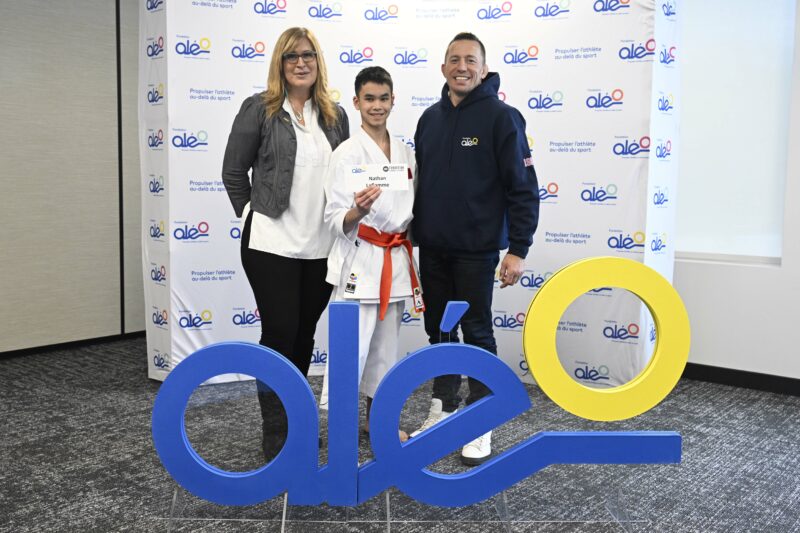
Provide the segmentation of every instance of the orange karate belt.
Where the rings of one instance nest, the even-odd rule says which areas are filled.
[[[413,252],[411,243],[407,238],[407,232],[397,233],[380,232],[370,226],[360,225],[358,233],[359,238],[371,244],[384,248],[384,256],[382,268],[379,296],[379,318],[383,321],[387,310],[391,293],[391,287],[393,278],[391,252],[392,248],[404,246],[408,254],[414,307],[416,312],[423,312],[425,308],[419,281],[413,265]]]

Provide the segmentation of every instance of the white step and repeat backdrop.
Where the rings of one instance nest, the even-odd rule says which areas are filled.
[[[361,68],[380,64],[395,78],[396,106],[389,123],[390,133],[412,146],[416,123],[423,110],[437,101],[444,81],[440,69],[447,43],[459,31],[471,31],[484,40],[489,68],[501,74],[501,99],[523,112],[540,186],[541,220],[520,285],[494,292],[494,321],[500,357],[528,381],[520,334],[530,300],[543,282],[563,265],[584,257],[614,255],[645,262],[671,280],[678,148],[678,44],[676,0],[520,0],[502,2],[419,0],[397,2],[288,0],[141,0],[139,103],[143,197],[143,240],[149,377],[160,380],[187,355],[207,344],[227,340],[259,340],[260,317],[239,260],[240,220],[234,217],[219,174],[230,125],[244,98],[265,88],[269,57],[278,35],[289,26],[307,26],[318,35],[329,69],[331,92],[349,114],[352,129],[361,123],[351,103],[354,77]],[[649,358],[656,334],[648,314],[637,298],[620,288],[598,287],[575,302],[563,316],[557,345],[566,371],[580,381],[595,386],[614,386],[634,378]],[[409,310],[403,318],[402,348],[410,352],[427,344],[421,317]],[[311,373],[320,372],[327,355],[327,318],[323,316],[317,333]]]

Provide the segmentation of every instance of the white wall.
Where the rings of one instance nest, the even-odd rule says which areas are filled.
[[[796,34],[794,40],[794,62],[792,71],[789,113],[785,190],[783,214],[782,259],[778,262],[769,263],[741,256],[723,260],[690,258],[679,253],[675,269],[674,284],[685,301],[692,323],[693,337],[689,362],[800,379],[800,357],[795,334],[799,327],[797,306],[800,301],[800,240],[796,237],[800,223],[800,213],[795,200],[800,194],[800,151],[791,149],[800,145],[800,41]],[[750,181],[754,186],[760,183],[762,176],[754,175]],[[800,9],[795,14],[795,28],[800,27]],[[708,71],[708,83],[715,83],[714,72]],[[679,203],[685,200],[685,189],[679,184],[681,197]],[[746,153],[733,151],[733,156],[746,158]],[[748,72],[740,72],[740,76],[747,77]],[[684,84],[684,94],[690,89]],[[745,35],[736,38],[748,39]],[[752,46],[758,45],[751,39]]]

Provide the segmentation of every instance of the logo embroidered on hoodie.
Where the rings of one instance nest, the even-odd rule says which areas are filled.
[[[465,147],[476,146],[478,146],[480,140],[476,137],[463,137],[460,144]]]

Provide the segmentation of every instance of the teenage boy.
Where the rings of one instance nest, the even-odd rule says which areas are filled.
[[[367,397],[367,432],[369,428],[369,409],[377,387],[383,377],[398,360],[398,336],[406,298],[410,299],[417,310],[424,310],[410,241],[405,233],[411,221],[414,197],[415,160],[413,150],[406,144],[391,137],[386,126],[394,101],[392,77],[385,69],[376,66],[363,69],[356,77],[353,102],[361,117],[361,128],[335,150],[331,157],[326,177],[326,200],[325,219],[337,236],[329,257],[327,281],[334,285],[333,300],[359,302],[359,363],[360,389]],[[386,190],[378,186],[369,186],[354,193],[354,184],[366,174],[383,183],[393,180],[396,185]],[[327,372],[321,403],[327,404]],[[400,440],[407,440],[407,435],[400,430]],[[384,175],[391,168],[392,176]]]

